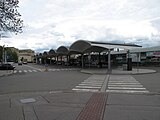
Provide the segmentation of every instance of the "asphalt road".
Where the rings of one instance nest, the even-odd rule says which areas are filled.
[[[156,73],[148,74],[133,75],[134,78],[138,81],[146,88],[151,92],[160,93],[160,67],[145,67],[148,69],[152,69],[158,71]]]
[[[16,71],[20,70],[22,72],[18,72],[10,76],[2,77],[0,79],[0,94],[3,93],[25,92],[46,91],[68,91],[72,90],[72,88],[90,76],[89,74],[84,74],[79,72],[79,70],[66,70],[52,71],[45,72],[44,70],[44,66],[36,65],[36,67],[33,65],[29,64],[29,66],[28,65],[16,66]],[[37,69],[41,69],[43,71],[38,71]],[[32,71],[32,73],[31,70],[36,70],[36,72]],[[27,72],[23,71],[26,70]],[[30,65],[32,67],[29,67]],[[30,71],[28,71],[29,69]]]
[[[0,79],[0,93],[9,93],[20,92],[24,92],[47,91],[70,91],[77,85],[82,82],[86,79],[90,77],[92,75],[82,73],[78,70],[66,70],[71,68],[66,66],[65,65],[65,70],[63,70],[64,67],[60,66],[49,66],[48,69],[56,69],[55,71],[51,71],[45,72],[45,67],[41,65],[31,64],[30,64],[19,66],[16,64],[15,63],[16,69],[15,71],[16,73],[10,76],[2,77]],[[148,74],[132,75],[135,79],[143,85],[147,90],[151,92],[160,93],[160,67],[146,67],[150,69],[155,69],[157,72],[158,73]]]

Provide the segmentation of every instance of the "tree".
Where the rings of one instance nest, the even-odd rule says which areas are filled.
[[[0,62],[2,62],[2,56],[3,52],[2,54],[3,50],[3,48],[4,47],[0,46]]]
[[[12,62],[10,61],[14,62],[17,62],[18,61],[18,57],[17,53],[9,48],[4,49],[8,52],[6,52],[7,54],[7,61]]]
[[[18,7],[19,0],[0,0],[0,31],[5,32],[13,32],[17,34],[17,33],[21,33],[22,31],[23,24],[23,20],[21,20],[20,16],[21,18],[21,16],[17,9],[19,6]]]

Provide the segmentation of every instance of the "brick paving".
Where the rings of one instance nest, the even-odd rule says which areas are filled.
[[[94,93],[91,97],[86,105],[79,115],[77,119],[78,120],[103,120],[103,117],[106,105],[107,95],[106,93]]]

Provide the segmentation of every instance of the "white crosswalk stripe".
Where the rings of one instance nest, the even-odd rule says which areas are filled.
[[[17,70],[14,70],[13,73],[17,73]]]
[[[26,73],[28,71],[26,70],[22,70]]]
[[[16,73],[26,73],[39,72],[43,72],[43,70],[37,70],[34,69],[30,70],[15,70],[13,71],[14,75]],[[55,72],[66,71],[75,70],[79,70],[79,68],[65,68],[57,69],[53,68],[55,69],[48,69],[49,72]]]
[[[26,73],[37,72],[37,70],[14,70],[13,72],[14,74],[19,73]]]
[[[32,70],[27,70],[30,72],[32,72]]]
[[[82,82],[76,86],[74,86],[76,87],[71,90],[75,91],[79,91],[78,92],[80,91],[85,92],[96,92],[100,91],[101,88],[103,84],[105,77],[103,77],[99,75],[92,75],[92,76]]]
[[[78,68],[61,68],[59,69],[48,69],[48,71],[71,71],[74,70],[72,71],[77,70],[81,70]]]
[[[122,77],[115,76],[111,76],[109,81],[108,83],[108,87],[106,91],[106,92],[113,93],[148,93],[149,91],[140,83],[134,78],[133,77],[128,75],[129,76],[125,75],[127,76],[120,76]]]
[[[33,72],[37,72],[37,70],[33,70]]]

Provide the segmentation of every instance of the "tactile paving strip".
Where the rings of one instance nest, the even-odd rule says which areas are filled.
[[[103,120],[103,116],[105,109],[107,97],[107,94],[105,93],[93,93],[93,94],[83,110],[82,110],[77,119],[78,120]]]

